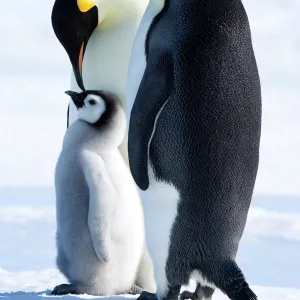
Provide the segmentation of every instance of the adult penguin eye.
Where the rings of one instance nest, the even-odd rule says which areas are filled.
[[[89,100],[89,104],[91,105],[95,105],[96,103],[96,101],[94,100]]]

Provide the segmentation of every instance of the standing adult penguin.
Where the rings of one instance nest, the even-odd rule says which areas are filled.
[[[57,266],[71,283],[57,286],[53,291],[54,295],[71,294],[111,295],[123,293],[140,293],[149,282],[141,280],[139,271],[143,257],[145,240],[143,212],[138,193],[128,168],[117,149],[123,139],[126,131],[126,120],[124,111],[116,97],[109,93],[102,91],[86,91],[81,93],[67,92],[72,98],[78,109],[79,119],[70,126],[65,134],[62,151],[56,166],[55,179],[57,221]]]
[[[133,51],[137,64],[133,59],[130,68],[140,77],[128,82],[128,102],[134,102],[131,113],[129,133],[129,162],[134,179],[141,190],[145,214],[147,248],[153,260],[157,291],[156,295],[143,293],[138,300],[158,299],[177,299],[181,286],[187,284],[192,277],[198,284],[195,293],[183,293],[181,298],[211,299],[215,288],[220,288],[231,300],[253,300],[257,298],[249,286],[235,261],[238,247],[245,225],[258,169],[261,125],[261,100],[260,81],[255,57],[252,46],[251,35],[248,19],[241,0],[151,0],[137,34]]]
[[[56,0],[53,7],[52,14],[52,25],[55,33],[58,39],[65,49],[69,57],[73,67],[71,82],[71,89],[78,91],[86,89],[103,89],[114,93],[121,101],[125,109],[126,104],[125,101],[127,74],[131,50],[136,32],[142,16],[149,0]],[[77,118],[77,111],[75,106],[71,100],[68,111],[68,126],[72,124]],[[128,163],[127,146],[127,133],[120,147],[121,154]]]

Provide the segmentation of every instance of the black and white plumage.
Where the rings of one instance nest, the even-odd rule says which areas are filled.
[[[137,73],[142,74],[140,85],[133,81],[133,76],[128,84],[132,105],[129,133],[129,157],[131,172],[141,192],[145,213],[147,247],[153,261],[158,294],[143,293],[139,299],[177,299],[181,286],[187,284],[192,277],[198,284],[195,294],[183,293],[181,298],[211,299],[214,289],[219,287],[231,300],[253,300],[258,298],[249,287],[235,260],[238,247],[245,225],[258,169],[261,125],[261,100],[260,81],[252,45],[250,28],[245,10],[240,0],[151,0],[139,29],[133,51],[139,54],[138,60],[143,63]],[[132,60],[131,67],[136,71],[139,67]]]
[[[155,286],[151,262],[145,246],[144,225],[144,220],[142,208],[137,190],[129,170],[120,153],[117,149],[124,137],[126,130],[126,120],[124,110],[114,95],[101,91],[86,91],[82,93],[68,92],[78,110],[78,120],[71,125],[66,132],[61,153],[56,166],[55,177],[57,221],[57,266],[71,283],[60,285],[54,289],[53,294],[60,295],[69,293],[99,295],[108,295],[124,293],[139,293],[142,289],[155,291]]]

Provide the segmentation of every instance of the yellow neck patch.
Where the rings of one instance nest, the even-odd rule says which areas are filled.
[[[91,8],[95,6],[95,5],[94,1],[90,0],[77,0],[77,4],[81,12],[86,12],[90,10]]]

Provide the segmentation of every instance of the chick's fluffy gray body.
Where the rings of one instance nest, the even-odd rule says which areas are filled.
[[[77,121],[69,127],[64,138],[63,147],[56,167],[55,180],[57,206],[57,265],[60,270],[67,278],[73,287],[75,293],[86,293],[94,295],[108,295],[130,292],[131,287],[136,284],[145,289],[150,291],[155,288],[152,271],[152,266],[144,242],[143,214],[139,198],[129,170],[117,149],[119,143],[124,135],[125,117],[120,112],[100,129],[82,120]]]

